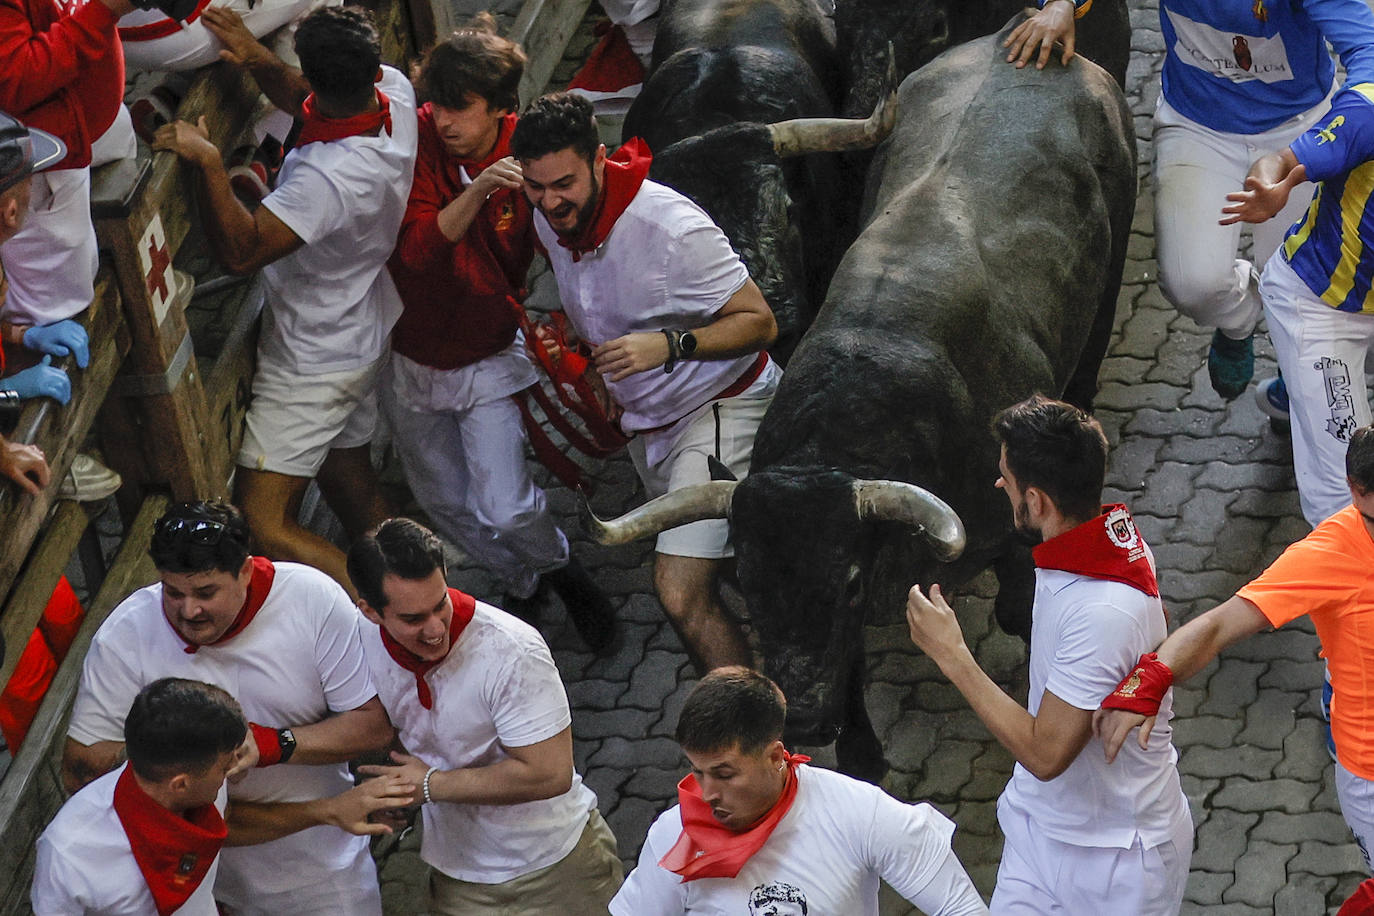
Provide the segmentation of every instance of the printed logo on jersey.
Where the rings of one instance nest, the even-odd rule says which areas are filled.
[[[1132,562],[1144,556],[1144,550],[1136,527],[1128,511],[1123,507],[1118,507],[1108,514],[1105,519],[1106,534],[1111,542],[1117,547],[1128,552],[1127,561]]]
[[[1277,34],[1271,38],[1253,35],[1241,35],[1231,31],[1222,31],[1179,14],[1172,10],[1166,10],[1177,37],[1172,52],[1184,63],[1223,79],[1238,83],[1258,80],[1267,84],[1287,81],[1294,78],[1282,36]],[[1256,0],[1254,11],[1257,20],[1264,22],[1268,15],[1261,0]]]
[[[1324,388],[1330,416],[1326,423],[1326,430],[1331,436],[1339,441],[1348,443],[1357,426],[1354,411],[1354,403],[1352,398],[1350,373],[1346,363],[1342,360],[1326,357],[1322,357],[1313,363],[1313,368],[1322,373]]]
[[[1334,142],[1336,129],[1345,123],[1345,117],[1342,115],[1337,115],[1330,123],[1323,128],[1317,131],[1317,145],[1319,146],[1329,142]]]
[[[512,227],[515,217],[515,207],[513,202],[508,199],[502,202],[495,226],[496,231],[508,231]]]
[[[1264,0],[1254,0],[1252,8],[1252,14],[1257,21],[1264,23],[1268,21],[1268,12],[1264,4]]]
[[[783,882],[771,882],[754,887],[748,901],[749,911],[748,916],[808,916],[808,906],[805,894],[800,888]]]

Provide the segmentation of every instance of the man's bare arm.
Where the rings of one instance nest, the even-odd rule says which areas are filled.
[[[235,800],[230,803],[226,818],[229,829],[226,844],[232,846],[254,845],[283,837],[314,826],[331,825],[356,835],[380,835],[393,832],[389,825],[369,820],[372,814],[405,806],[417,788],[396,775],[368,780],[338,796],[306,802],[284,803],[263,803]]]
[[[1226,215],[1218,221],[1220,225],[1229,225],[1239,222],[1262,223],[1276,215],[1286,204],[1293,188],[1307,180],[1306,167],[1299,163],[1290,146],[1280,151],[1265,155],[1253,163],[1245,180],[1243,190],[1227,194],[1226,200],[1233,202],[1221,210]]]
[[[280,110],[295,117],[300,115],[302,103],[312,90],[299,69],[289,66],[258,41],[243,23],[238,13],[225,7],[209,6],[200,15],[207,28],[224,46],[219,55],[222,60],[249,70],[265,96]]]
[[[61,768],[63,786],[69,794],[73,794],[84,786],[121,765],[126,759],[124,741],[103,741],[88,745],[82,744],[69,737],[64,746]]]
[[[388,747],[396,734],[379,698],[375,697],[356,709],[336,714],[313,724],[291,727],[298,746],[287,764],[325,764],[349,761],[359,756]]]
[[[571,727],[552,737],[529,746],[505,749],[509,758],[488,766],[449,770],[435,770],[430,779],[430,797],[435,801],[470,804],[509,805],[551,798],[568,791],[572,783],[573,765]],[[421,787],[429,767],[417,758],[394,752],[395,766],[365,766],[359,768],[359,773],[381,775],[392,774]],[[414,801],[424,801],[421,792]]]

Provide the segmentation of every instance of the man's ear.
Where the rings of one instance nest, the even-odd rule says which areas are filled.
[[[369,621],[380,626],[383,625],[382,615],[375,609],[363,598],[357,599],[357,606],[360,611]]]
[[[246,586],[251,580],[253,572],[253,557],[250,553],[244,560],[236,576],[239,581]]]
[[[188,790],[191,778],[189,774],[185,773],[178,773],[169,780],[167,784],[168,788],[173,795],[179,795],[184,793]]]
[[[20,210],[18,195],[11,195],[0,200],[0,238],[5,238],[18,231],[22,214]]]
[[[605,165],[607,157],[606,148],[604,144],[600,144],[597,150],[592,165],[593,173],[599,185],[603,181]]]

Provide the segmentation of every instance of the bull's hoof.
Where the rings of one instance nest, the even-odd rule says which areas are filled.
[[[889,769],[880,743],[871,728],[845,727],[840,732],[835,742],[836,762],[839,771],[860,780],[879,785]]]

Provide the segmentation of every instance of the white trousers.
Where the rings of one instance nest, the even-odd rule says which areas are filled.
[[[96,237],[90,211],[90,169],[80,168],[36,173],[31,177],[30,208],[23,227],[0,247],[0,259],[9,282],[9,292],[0,317],[21,325],[45,325],[71,317],[87,308],[93,299],[94,280],[98,264]]]
[[[1269,332],[1289,394],[1294,467],[1303,515],[1313,527],[1352,502],[1345,471],[1345,457],[1351,433],[1357,428],[1371,423],[1371,412],[1365,378],[1365,357],[1374,342],[1374,316],[1344,312],[1325,304],[1292,269],[1280,252],[1275,254],[1266,266],[1260,283]]]
[[[1371,865],[1371,852],[1374,848],[1374,783],[1354,774],[1336,762],[1335,767],[1335,780],[1338,799],[1344,819],[1351,830],[1360,848],[1367,870],[1374,871]]]
[[[1222,133],[1197,124],[1176,111],[1161,99],[1154,117],[1154,181],[1156,245],[1160,290],[1179,311],[1204,327],[1217,328],[1238,340],[1252,333],[1262,309],[1251,283],[1252,262],[1237,257],[1242,226],[1218,226],[1227,193],[1242,190],[1251,163],[1266,153],[1285,148],[1329,109],[1329,100],[1264,133],[1251,135]],[[1252,227],[1254,264],[1263,265],[1310,202],[1314,185],[1306,182],[1294,189],[1285,208],[1270,221]]]
[[[568,541],[549,513],[544,492],[534,484],[526,464],[524,431],[520,412],[510,397],[501,397],[464,409],[438,409],[407,397],[405,388],[389,370],[381,386],[382,408],[393,431],[394,443],[413,494],[437,530],[490,572],[508,593],[524,598],[534,592],[540,573],[565,566],[568,561]]]
[[[1027,814],[999,802],[998,819],[1006,840],[990,907],[992,916],[1084,916],[1088,914],[1111,914],[1115,916],[1176,916],[1180,910],[1189,872],[1192,847],[1192,818],[1184,818],[1172,839],[1146,850],[1138,841],[1130,849],[1068,845],[1042,835]]]
[[[130,70],[151,71],[184,71],[200,68],[216,61],[223,46],[199,18],[169,35],[147,40],[123,40],[126,65]],[[307,14],[317,4],[315,0],[222,0],[214,4],[237,12],[253,35],[259,38]],[[136,26],[151,21],[162,21],[166,18],[141,11],[136,11],[120,19],[121,27]]]

